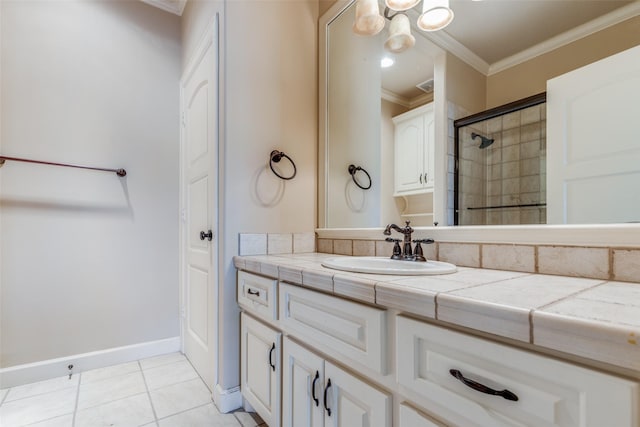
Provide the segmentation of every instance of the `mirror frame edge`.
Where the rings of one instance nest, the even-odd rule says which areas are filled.
[[[574,224],[495,226],[462,226],[414,227],[419,234],[427,233],[436,240],[449,242],[506,243],[554,245],[558,244],[581,245],[639,247],[640,224],[623,223],[625,224]],[[341,12],[352,4],[356,0],[337,0],[320,18],[318,28],[319,56],[318,97],[319,107],[318,140],[317,227],[315,231],[318,239],[347,239],[382,240],[382,228],[326,228],[327,214],[327,184],[326,163],[328,146],[327,137],[327,27]],[[434,213],[436,208],[434,199]]]
[[[327,211],[328,206],[327,197],[328,178],[327,173],[328,145],[328,122],[327,124],[328,116],[327,112],[328,104],[328,87],[327,83],[328,73],[328,25],[356,0],[338,0],[319,18],[318,33],[318,63],[319,67],[318,80],[318,163],[317,171],[318,173],[317,180],[317,228],[326,227],[328,218]]]

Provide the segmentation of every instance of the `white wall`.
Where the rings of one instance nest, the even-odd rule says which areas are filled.
[[[195,45],[215,13],[221,13],[221,92],[222,99],[221,136],[221,228],[219,232],[221,249],[219,303],[219,384],[225,390],[239,385],[239,316],[235,287],[236,275],[231,258],[238,253],[238,232],[307,232],[315,229],[316,203],[317,91],[317,36],[318,4],[316,0],[293,1],[228,1],[225,6],[213,1],[189,1],[183,14],[182,38],[184,52],[183,67]],[[299,170],[294,180],[284,182],[276,178],[268,168],[268,155],[274,149],[282,150],[294,159]]]
[[[3,155],[124,169],[129,173],[123,180],[114,174],[9,162],[0,169],[1,236],[1,365],[5,367],[179,336],[178,295],[178,192],[180,37],[180,18],[135,1],[6,1],[2,1],[2,116],[1,151]]]

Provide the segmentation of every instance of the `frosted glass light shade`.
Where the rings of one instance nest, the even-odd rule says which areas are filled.
[[[449,7],[449,0],[423,0],[423,12],[418,19],[417,24],[420,29],[426,31],[437,31],[445,28],[453,20],[454,16],[453,12]]]
[[[385,5],[390,9],[396,11],[404,11],[412,8],[418,4],[420,0],[385,0]]]
[[[385,43],[384,46],[386,50],[395,53],[400,53],[414,46],[415,44],[415,39],[410,30],[410,22],[408,17],[404,14],[401,13],[394,16],[391,21],[389,32],[390,34]]]
[[[379,33],[384,27],[385,22],[384,19],[380,14],[377,0],[357,0],[356,7],[356,17],[352,28],[356,34],[369,36]]]

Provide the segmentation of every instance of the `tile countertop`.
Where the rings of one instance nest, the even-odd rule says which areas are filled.
[[[233,257],[236,268],[276,278],[280,280],[425,317],[431,318],[601,362],[629,370],[636,376],[640,373],[640,283],[619,282],[486,269],[459,267],[456,273],[433,276],[400,276],[351,273],[322,267],[321,262],[336,255],[316,253]]]

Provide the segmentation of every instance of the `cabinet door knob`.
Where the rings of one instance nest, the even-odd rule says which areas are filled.
[[[254,291],[253,289],[249,288],[247,292],[250,295],[254,295],[258,297],[260,296],[260,292],[258,291]]]
[[[315,396],[316,383],[319,379],[319,371],[316,371],[316,374],[311,386],[312,395],[312,399],[313,399],[317,408],[319,405],[319,399]]]
[[[455,369],[450,369],[450,374],[467,386],[477,391],[487,394],[493,395],[500,396],[507,400],[518,401],[518,396],[512,392],[505,389],[500,391],[496,390],[477,382],[464,377],[460,371]]]
[[[422,174],[420,174],[419,179],[420,184],[422,184],[423,180],[422,179]]]
[[[273,343],[269,353],[269,364],[274,372],[276,370],[276,366],[275,363],[272,363],[272,355],[275,349],[276,348],[275,343]]]
[[[328,379],[327,384],[324,391],[324,407],[326,411],[328,416],[331,416],[331,410],[328,406],[328,391],[331,386],[331,381],[332,380]]]
[[[200,240],[205,240],[206,237],[209,241],[211,241],[213,236],[212,230],[208,230],[207,234],[203,231],[200,232]]]

